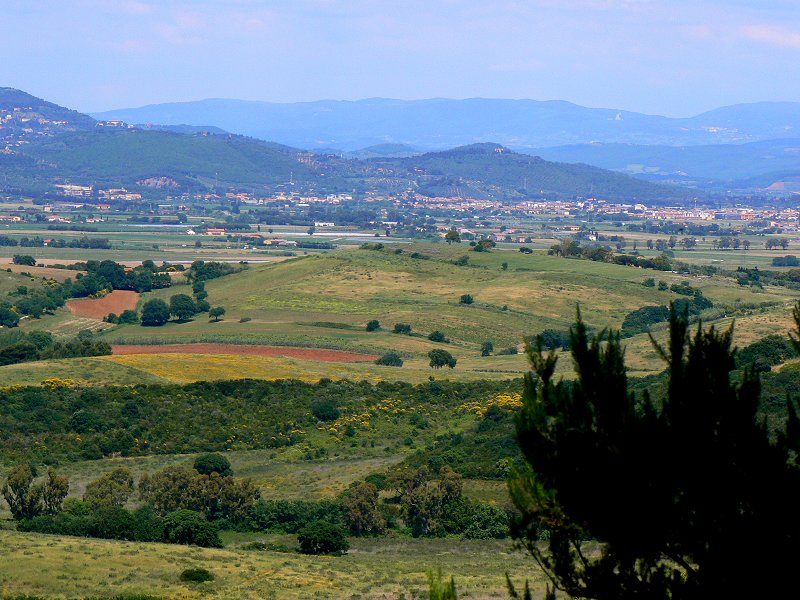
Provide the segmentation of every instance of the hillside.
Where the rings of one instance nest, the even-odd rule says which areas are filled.
[[[70,131],[91,130],[95,128],[95,120],[87,115],[68,109],[13,88],[0,87],[0,146],[13,148],[21,143]]]
[[[59,176],[76,179],[118,182],[129,185],[150,177],[169,177],[184,185],[202,184],[209,185],[214,183],[250,185],[283,183],[293,177],[298,181],[310,181],[313,177],[312,172],[297,161],[296,151],[274,144],[268,144],[238,136],[176,133],[163,131],[108,130],[66,134],[24,148],[25,154],[51,166],[51,170]]]
[[[539,194],[550,197],[594,196],[609,199],[651,201],[671,199],[685,200],[702,194],[686,189],[654,185],[589,165],[550,162],[539,158],[513,152],[497,144],[475,144],[446,151],[407,158],[385,159],[373,159],[367,162],[373,170],[377,168],[383,176],[387,169],[394,175],[405,178],[416,177],[421,194],[431,196],[449,196],[460,195],[474,197],[524,198]]]
[[[429,149],[442,149],[478,142],[496,142],[512,148],[527,148],[598,142],[608,143],[682,145],[737,143],[786,137],[787,132],[800,130],[800,113],[797,103],[760,103],[729,106],[688,118],[670,118],[609,108],[588,108],[567,102],[473,98],[464,100],[432,99],[408,101],[374,98],[356,101],[325,101],[283,104],[237,100],[213,99],[190,102],[160,104],[95,113],[96,118],[119,118],[132,123],[215,125],[229,131],[309,149],[333,147],[343,150],[354,150],[374,144],[399,143]]]
[[[546,195],[552,198],[568,198],[592,195],[610,200],[685,201],[698,196],[699,192],[657,185],[594,167],[553,163],[510,151],[495,144],[478,144],[441,152],[403,158],[348,159],[335,154],[313,155],[288,147],[234,135],[186,134],[163,131],[127,129],[98,129],[48,137],[1,158],[11,178],[21,186],[36,180],[39,186],[62,181],[92,181],[98,184],[134,186],[140,181],[153,177],[168,177],[184,189],[209,188],[217,184],[263,190],[265,185],[274,189],[289,182],[320,193],[330,192],[375,191],[381,193],[402,193],[410,188],[426,196],[463,196],[510,200]]]

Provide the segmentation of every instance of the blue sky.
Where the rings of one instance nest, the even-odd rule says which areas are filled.
[[[465,97],[561,99],[592,107],[607,107],[684,117],[723,105],[764,100],[800,100],[800,0],[790,0],[117,0],[4,0],[0,22],[0,86],[11,86],[85,112],[155,103],[216,97],[285,102],[325,99]]]

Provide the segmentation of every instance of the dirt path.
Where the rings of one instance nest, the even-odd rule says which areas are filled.
[[[328,362],[351,362],[374,361],[377,356],[323,349],[270,346],[201,343],[193,344],[137,345],[112,345],[112,355],[181,353],[186,354],[227,354],[265,356],[276,356]]]
[[[125,310],[131,309],[135,309],[139,298],[139,293],[133,291],[119,290],[115,290],[102,298],[92,299],[83,299],[71,300],[67,302],[67,307],[71,313],[77,316],[101,319],[111,313],[119,315]]]

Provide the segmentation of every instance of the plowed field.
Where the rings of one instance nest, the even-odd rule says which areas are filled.
[[[71,313],[77,316],[101,319],[111,313],[120,314],[125,310],[131,309],[135,309],[139,298],[139,293],[133,291],[119,290],[115,290],[102,298],[92,299],[83,299],[71,300],[66,304]]]

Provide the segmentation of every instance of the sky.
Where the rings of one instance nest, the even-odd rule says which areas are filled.
[[[156,103],[221,98],[285,102],[379,97],[403,99],[480,97],[570,101],[584,106],[613,108],[671,116],[689,116],[724,105],[769,100],[800,101],[800,0],[65,0],[4,0],[0,20],[0,86],[14,87],[74,109],[91,112]]]

